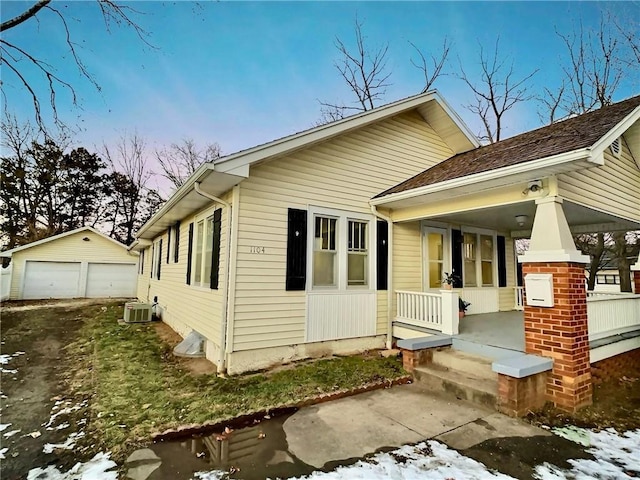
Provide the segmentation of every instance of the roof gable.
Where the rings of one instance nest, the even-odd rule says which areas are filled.
[[[35,247],[67,237],[83,232],[91,232],[111,242],[120,247],[125,251],[127,251],[127,247],[123,244],[89,226],[84,226],[73,230],[49,237],[14,248],[6,251],[0,252],[0,257],[10,258],[15,253]]]
[[[582,150],[602,150],[630,126],[629,121],[634,122],[640,114],[640,95],[621,102],[578,116],[463,153],[458,154],[383,192],[374,197],[378,198],[465,177],[524,164],[537,160],[558,156]]]

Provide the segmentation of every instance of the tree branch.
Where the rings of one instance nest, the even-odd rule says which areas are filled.
[[[52,1],[50,0],[40,0],[28,9],[21,14],[0,24],[0,33],[10,29],[26,21],[33,17],[43,8]]]

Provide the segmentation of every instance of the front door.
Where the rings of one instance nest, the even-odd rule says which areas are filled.
[[[445,272],[449,271],[448,233],[446,229],[434,227],[424,226],[422,231],[423,243],[423,257],[424,261],[423,274],[423,289],[426,291],[442,288],[442,280]]]

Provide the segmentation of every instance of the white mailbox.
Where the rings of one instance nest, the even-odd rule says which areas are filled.
[[[528,306],[549,307],[554,307],[553,279],[553,274],[527,274],[525,277],[526,301]]]

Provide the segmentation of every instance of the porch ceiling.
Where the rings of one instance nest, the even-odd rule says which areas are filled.
[[[526,201],[512,204],[466,211],[439,216],[434,216],[427,219],[449,223],[491,229],[503,232],[511,232],[512,238],[525,238],[530,236],[536,209],[535,201]],[[565,200],[563,204],[563,209],[572,233],[592,233],[603,231],[623,230],[627,231],[640,229],[640,224],[621,219],[612,215],[605,213]],[[519,226],[515,219],[516,215],[526,215],[527,218],[523,226]]]

